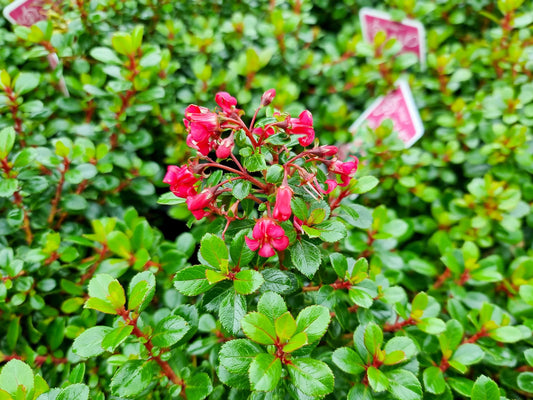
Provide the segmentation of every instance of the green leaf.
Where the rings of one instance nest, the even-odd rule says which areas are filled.
[[[347,400],[374,400],[374,397],[372,393],[372,389],[367,385],[365,385],[361,383],[356,383],[350,390],[348,393]]]
[[[220,321],[223,327],[233,334],[237,334],[240,330],[241,326],[241,320],[246,313],[247,308],[245,298],[241,295],[234,293],[231,289],[221,301],[219,309],[219,315]]]
[[[366,291],[361,289],[357,287],[352,287],[348,292],[351,301],[355,304],[363,308],[369,308],[372,306],[373,302],[373,298]]]
[[[271,354],[259,353],[250,364],[249,373],[249,377],[252,390],[263,391],[271,391],[275,389],[281,377],[282,368],[280,360]]]
[[[454,353],[451,359],[452,361],[456,361],[460,363],[465,365],[469,365],[477,363],[481,361],[484,357],[484,353],[482,349],[478,345],[470,343],[465,343],[458,347]]]
[[[524,351],[524,355],[527,363],[531,366],[533,366],[533,348],[532,350],[531,348]]]
[[[308,344],[308,340],[307,335],[305,332],[299,332],[290,338],[287,342],[283,347],[283,351],[287,353],[293,352],[294,351]]]
[[[129,259],[131,256],[131,247],[130,240],[123,232],[117,231],[111,231],[107,236],[107,244],[110,250],[119,256],[125,259]]]
[[[124,397],[131,397],[137,395],[147,388],[153,378],[154,374],[152,363],[141,360],[127,360],[117,371],[111,380],[110,386],[112,395]]]
[[[421,320],[421,321],[417,323],[417,327],[424,332],[430,334],[436,335],[442,333],[446,327],[445,322],[437,318],[425,318]]]
[[[252,186],[250,182],[245,180],[238,180],[234,185],[232,191],[233,196],[239,200],[242,200],[246,198],[249,194]]]
[[[264,155],[263,155],[259,153],[255,153],[250,156],[245,158],[244,161],[244,167],[250,172],[256,172],[265,170],[267,167]]]
[[[445,391],[446,387],[446,383],[442,372],[439,368],[435,366],[430,367],[425,369],[423,373],[423,377],[424,385],[427,391],[434,394],[441,394]]]
[[[299,314],[296,319],[297,327],[297,332],[305,332],[307,335],[309,344],[311,344],[322,337],[326,331],[331,318],[329,310],[325,307],[320,305],[314,305],[304,308]]]
[[[176,343],[189,331],[190,327],[185,319],[179,316],[172,315],[162,319],[157,325],[151,338],[152,343],[156,346],[161,347],[169,347]]]
[[[217,269],[220,269],[222,264],[223,260],[229,260],[229,255],[228,250],[223,240],[217,236],[212,234],[208,233],[201,239],[200,253],[203,258],[208,264]]]
[[[266,181],[269,183],[280,183],[283,177],[284,169],[281,165],[277,164],[268,167],[266,177]]]
[[[128,289],[128,310],[136,310],[139,312],[145,309],[151,301],[155,293],[155,277],[153,273],[149,271],[144,271],[135,275],[131,280]]]
[[[187,400],[202,400],[206,398],[213,390],[212,382],[209,377],[206,373],[199,373],[194,375],[190,378],[185,380],[185,393]]]
[[[13,148],[16,136],[16,133],[13,127],[7,127],[0,130],[0,159],[5,159],[9,154]]]
[[[230,372],[236,374],[244,374],[248,371],[250,364],[257,354],[262,352],[261,348],[254,343],[244,339],[237,339],[226,342],[222,347],[219,353],[220,364]]]
[[[500,393],[497,384],[491,379],[481,374],[476,380],[473,387],[471,396],[471,400],[500,400]]]
[[[337,242],[343,239],[347,235],[347,231],[345,226],[342,222],[338,221],[333,221],[329,220],[313,227],[320,231],[320,237],[323,241],[331,243]]]
[[[376,177],[372,176],[365,176],[356,180],[356,182],[353,188],[353,193],[360,194],[368,192],[378,185],[379,181]]]
[[[514,343],[519,341],[523,339],[522,331],[518,328],[513,326],[503,326],[492,330],[489,333],[489,337],[497,341],[504,343]]]
[[[260,344],[267,345],[274,344],[276,337],[276,330],[274,325],[268,317],[258,312],[251,312],[244,317],[241,321],[242,329],[246,336],[250,339]]]
[[[133,46],[132,39],[131,35],[127,33],[121,32],[114,32],[112,39],[112,45],[116,52],[120,54],[125,55],[133,54],[135,50]]]
[[[119,310],[123,308],[126,300],[124,290],[120,283],[116,280],[112,280],[109,285],[109,294],[108,298],[111,304],[115,310]]]
[[[107,351],[112,352],[130,335],[133,329],[133,325],[122,325],[114,328],[104,336],[101,342],[101,347]]]
[[[235,290],[237,293],[245,295],[250,294],[254,292],[259,289],[264,282],[263,277],[261,273],[255,270],[244,270],[235,274],[235,280],[233,281]]]
[[[305,240],[299,240],[301,241],[296,241],[294,245],[290,247],[290,252],[291,260],[295,268],[305,275],[309,278],[313,276],[320,266],[321,262],[321,254],[319,249],[313,244]]]
[[[389,386],[389,380],[385,374],[380,370],[374,367],[375,366],[370,366],[367,370],[367,375],[368,381],[370,385],[375,392],[381,392],[387,390]]]
[[[399,350],[403,352],[406,360],[410,359],[415,356],[419,352],[415,344],[411,338],[404,336],[397,336],[392,338],[385,344],[384,349],[387,355],[388,354]]]
[[[9,179],[2,179],[0,182],[0,197],[11,197],[17,190],[19,183],[20,182],[16,179],[12,178],[7,178]]]
[[[371,322],[366,325],[364,336],[364,343],[366,348],[371,355],[376,355],[381,349],[383,341],[383,333],[380,327],[375,323]]]
[[[455,378],[451,377],[453,378],[447,378],[447,381],[451,388],[455,391],[463,396],[468,397],[471,395],[474,383],[474,382],[469,379],[460,377]]]
[[[241,267],[241,268],[247,265],[252,261],[255,256],[255,252],[251,251],[246,244],[245,239],[247,231],[243,230],[236,235],[231,242],[230,247],[230,254],[233,265],[237,265]]]
[[[88,293],[90,297],[87,301],[85,305],[86,308],[91,308],[105,313],[116,314],[116,309],[112,303],[111,300],[110,288],[113,288],[114,296],[119,296],[113,301],[119,301],[120,297],[119,289],[117,289],[116,284],[111,285],[114,281],[120,285],[111,275],[105,274],[97,274],[90,280],[88,287]]]
[[[57,397],[56,400],[88,400],[89,396],[89,387],[84,384],[79,383],[68,386],[64,390],[63,388]]]
[[[291,202],[291,208],[294,215],[298,218],[303,221],[306,221],[308,217],[308,208],[306,202],[302,199],[298,197],[294,197]]]
[[[205,272],[206,278],[210,284],[214,284],[223,280],[229,279],[228,278],[228,276],[224,273],[223,273],[209,269],[206,269]]]
[[[337,348],[333,353],[332,358],[333,362],[343,371],[350,374],[357,375],[365,371],[365,364],[358,354],[350,348],[346,347]]]
[[[16,394],[21,391],[27,394],[30,399],[33,395],[34,387],[34,374],[31,368],[25,363],[16,359],[12,359],[2,369],[0,373],[0,388],[11,395],[14,399],[18,400],[20,397]]]
[[[171,191],[160,196],[157,201],[157,204],[170,205],[176,205],[183,204],[187,201],[185,200],[187,199],[178,197],[173,193]]]
[[[517,380],[518,387],[522,390],[527,391],[525,392],[533,393],[533,372],[523,372],[518,375]]]
[[[346,258],[340,253],[333,253],[329,256],[331,264],[336,273],[339,278],[343,279],[345,276],[348,269],[348,264]]]
[[[287,368],[292,381],[295,386],[306,395],[316,397],[322,397],[332,392],[334,387],[334,377],[332,372],[326,364],[318,360],[307,358],[302,358],[300,359],[295,359],[291,364],[287,365]]]
[[[90,50],[90,54],[93,58],[106,64],[120,64],[122,63],[115,53],[110,48],[104,47],[95,47]]]
[[[101,354],[105,351],[102,344],[104,339],[113,329],[113,328],[102,326],[95,326],[86,330],[74,340],[72,348],[74,353],[81,357],[89,358],[97,356]]]
[[[211,287],[211,284],[207,281],[205,273],[206,267],[201,265],[186,268],[181,270],[176,273],[174,283],[175,288],[181,293],[188,296],[195,296],[205,292]]]
[[[283,341],[290,339],[296,331],[297,325],[296,327],[296,322],[290,312],[286,312],[280,316],[275,320],[275,332],[278,338]]]
[[[282,297],[278,294],[274,292],[265,292],[259,300],[257,307],[258,312],[269,317],[273,321],[279,317],[287,311],[287,307]]]
[[[386,374],[390,384],[388,391],[399,400],[420,400],[423,396],[422,386],[416,377],[412,372],[405,370],[397,369],[386,373]]]
[[[39,85],[40,77],[37,73],[21,72],[16,79],[14,87],[14,91],[19,95],[27,93],[35,89]]]

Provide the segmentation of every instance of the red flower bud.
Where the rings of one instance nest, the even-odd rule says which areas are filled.
[[[230,115],[234,110],[234,108],[237,104],[237,100],[228,93],[226,92],[218,92],[215,97],[215,99],[216,103],[220,106],[222,110],[226,115]]]
[[[275,221],[270,218],[266,217],[258,220],[255,226],[254,226],[252,234],[253,238],[245,237],[246,244],[253,251],[259,250],[258,254],[263,257],[270,257],[274,255],[276,250],[281,251],[286,249],[289,244],[289,240],[282,227],[278,226]]]
[[[291,118],[290,121],[289,126],[286,133],[298,135],[304,135],[298,139],[300,144],[305,147],[309,145],[314,141],[315,135],[313,125],[313,121],[312,114],[308,110],[304,110],[299,116],[298,118]]]
[[[220,128],[217,114],[208,110],[207,108],[194,105],[189,105],[186,109],[184,123],[188,132],[187,143],[189,146],[201,152],[201,154],[206,155],[211,151],[214,145],[214,141],[220,132]]]
[[[229,136],[221,141],[216,151],[216,156],[221,159],[224,159],[229,157],[233,149],[234,145],[234,141],[233,136]]]
[[[275,89],[269,89],[262,95],[261,100],[261,105],[264,106],[268,106],[273,100],[276,94],[276,93]]]
[[[162,181],[170,185],[170,190],[177,196],[183,198],[190,196],[196,195],[195,184],[200,181],[193,174],[189,169],[188,166],[184,166],[180,167],[176,166],[168,166],[166,175]]]
[[[279,187],[277,192],[275,205],[273,213],[273,218],[279,221],[285,221],[289,219],[292,213],[291,207],[291,203],[293,192],[291,188],[287,185],[283,185]]]
[[[199,220],[211,213],[203,210],[210,205],[213,199],[213,192],[209,189],[205,189],[198,194],[188,197],[186,201],[187,206],[189,210],[194,215],[197,220]]]

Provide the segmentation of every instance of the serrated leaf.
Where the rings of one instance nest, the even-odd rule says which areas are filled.
[[[20,390],[24,393],[33,395],[34,387],[34,374],[31,368],[24,362],[16,359],[12,359],[3,367],[0,373],[0,388],[16,399],[20,398],[17,394]]]
[[[151,340],[154,345],[160,347],[169,347],[176,343],[189,331],[190,327],[185,319],[179,316],[173,315],[164,318],[159,322],[154,330]]]
[[[289,353],[294,351],[308,344],[308,340],[307,335],[305,332],[299,332],[290,338],[284,346],[283,349],[284,352]]]
[[[292,364],[286,365],[293,384],[306,395],[316,397],[322,397],[332,392],[334,387],[334,377],[332,372],[326,364],[318,360],[307,358],[303,358],[299,359],[295,359]]]
[[[290,247],[290,252],[291,260],[295,268],[299,270],[303,274],[310,278],[314,275],[320,266],[321,262],[321,254],[319,249],[313,244],[305,240],[300,240]]]
[[[212,286],[208,281],[205,274],[206,266],[197,265],[199,266],[194,266],[183,269],[177,272],[175,276],[174,283],[175,288],[181,293],[188,296],[195,296],[205,292]]]
[[[128,289],[128,310],[136,310],[139,312],[146,308],[152,299],[155,293],[155,277],[153,273],[149,271],[144,271],[135,275],[130,282]]]
[[[250,294],[254,292],[259,289],[264,282],[263,277],[261,273],[255,270],[244,270],[235,274],[235,280],[233,281],[235,290],[237,293],[245,295]]]
[[[241,321],[246,313],[247,308],[245,298],[241,295],[235,293],[231,289],[221,301],[219,309],[219,315],[220,321],[223,327],[233,334],[237,334],[241,328]]]
[[[61,390],[61,391],[55,400],[88,400],[89,396],[89,387],[84,384],[78,383],[69,386]]]
[[[416,377],[412,372],[406,370],[396,369],[386,374],[390,384],[388,391],[399,400],[420,400],[423,396],[422,386]]]
[[[74,353],[81,357],[89,358],[97,356],[101,354],[105,351],[102,345],[103,340],[112,330],[112,328],[103,326],[96,326],[88,329],[81,333],[74,341],[72,348]]]
[[[223,240],[219,237],[215,235],[207,233],[201,240],[200,253],[203,258],[208,264],[217,269],[221,267],[223,260],[229,260],[229,255],[228,250]]]
[[[368,381],[370,385],[375,392],[382,392],[388,389],[390,383],[388,378],[382,371],[378,369],[371,365],[367,370],[367,375]]]
[[[249,377],[252,390],[263,391],[271,391],[275,389],[281,377],[282,368],[281,365],[281,361],[273,355],[264,353],[259,353],[250,364],[249,373]]]
[[[318,305],[314,305],[304,308],[298,315],[296,320],[297,326],[297,332],[305,332],[307,335],[309,344],[311,344],[322,337],[326,331],[331,318],[329,310],[326,307]]]
[[[365,364],[358,354],[350,348],[346,347],[337,348],[333,353],[332,358],[333,362],[343,371],[350,374],[357,375],[365,371]]]
[[[202,400],[209,396],[213,390],[212,381],[206,373],[197,373],[190,378],[186,379],[185,384],[185,393],[187,400]]]
[[[262,352],[262,349],[254,343],[245,339],[237,339],[226,342],[222,347],[219,353],[220,364],[230,372],[236,374],[246,374],[252,361],[258,353]]]
[[[491,379],[481,374],[476,380],[472,389],[471,400],[500,400],[500,393],[497,384]]]
[[[287,311],[287,307],[282,297],[278,294],[274,292],[265,292],[259,300],[257,307],[258,312],[269,317],[272,322]]]
[[[110,385],[111,391],[114,395],[124,397],[132,397],[142,392],[150,383],[154,375],[153,369],[151,362],[147,362],[140,360],[129,360],[119,368],[111,380]]]
[[[249,194],[252,186],[250,182],[245,180],[238,180],[234,185],[232,191],[233,196],[239,200],[242,200],[246,198]]]
[[[431,393],[439,395],[445,391],[446,387],[446,383],[442,372],[437,366],[432,366],[425,369],[423,373],[423,377],[424,385],[427,391]]]
[[[133,325],[122,325],[114,328],[104,336],[101,343],[101,347],[106,351],[113,352],[131,333],[133,329]]]
[[[258,312],[251,312],[244,317],[241,321],[242,330],[248,338],[260,344],[266,345],[275,344],[276,332],[275,327],[271,320],[266,316]]]
[[[275,332],[278,338],[283,341],[287,340],[293,336],[296,331],[296,322],[290,312],[286,312],[280,316],[275,320]]]

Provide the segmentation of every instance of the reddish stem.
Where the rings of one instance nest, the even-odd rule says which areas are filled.
[[[50,226],[53,222],[58,209],[58,207],[62,192],[65,181],[65,174],[69,170],[70,160],[66,156],[63,160],[63,168],[60,172],[60,177],[56,191],[55,195],[52,201],[52,207],[47,221]]]

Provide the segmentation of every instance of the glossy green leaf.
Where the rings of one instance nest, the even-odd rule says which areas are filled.
[[[317,360],[309,358],[302,358],[300,359],[296,359],[290,364],[287,367],[292,383],[306,395],[316,397],[322,397],[332,392],[334,385],[334,377],[332,372],[326,364]]]
[[[273,355],[264,353],[259,353],[253,360],[250,365],[249,372],[249,377],[252,390],[263,391],[270,391],[275,389],[281,377],[282,368],[281,365],[281,361]]]
[[[241,321],[242,329],[246,336],[257,343],[265,345],[274,344],[276,337],[276,330],[274,325],[270,319],[264,315],[257,312],[251,312],[244,317]]]
[[[155,328],[151,340],[154,345],[160,347],[170,347],[181,339],[187,333],[190,328],[186,320],[180,316],[172,315],[162,319]]]
[[[327,329],[331,318],[329,310],[326,307],[318,305],[315,305],[304,308],[298,315],[296,319],[297,328],[297,332],[306,332],[309,343],[310,344],[318,340],[323,336]]]

